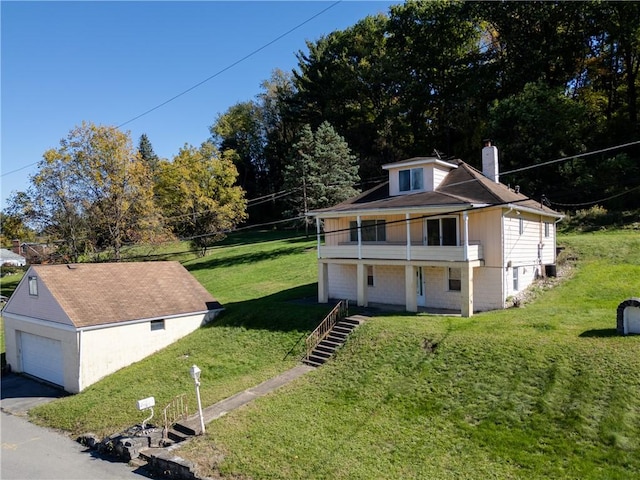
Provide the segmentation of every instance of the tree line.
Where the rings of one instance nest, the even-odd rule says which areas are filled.
[[[640,2],[579,2],[511,2],[411,1],[391,7],[387,14],[368,17],[347,28],[306,43],[307,50],[297,52],[298,66],[292,73],[275,71],[256,98],[236,104],[219,116],[211,127],[212,138],[221,149],[233,149],[239,154],[242,185],[250,197],[280,191],[296,137],[305,124],[315,128],[327,121],[346,141],[356,157],[363,188],[380,179],[383,164],[436,152],[479,166],[482,139],[491,138],[501,151],[501,170],[506,172],[639,140],[638,99],[640,60]],[[535,198],[545,195],[560,209],[610,197],[638,186],[640,182],[640,150],[637,146],[503,176],[503,180]],[[638,189],[609,202],[612,209],[640,205]],[[278,215],[284,207],[274,204],[269,214]]]
[[[217,116],[210,128],[211,137],[199,147],[186,146],[171,160],[158,158],[145,134],[135,149],[127,133],[87,123],[73,129],[59,147],[45,153],[28,192],[17,192],[3,214],[3,231],[24,229],[24,224],[61,241],[69,258],[107,249],[116,260],[123,244],[185,237],[201,249],[241,222],[260,223],[271,220],[304,216],[307,210],[331,206],[384,179],[381,165],[415,156],[457,157],[479,167],[482,140],[490,137],[501,153],[502,180],[534,198],[546,198],[560,211],[606,199],[609,209],[640,208],[640,146],[635,145],[591,155],[595,151],[639,140],[638,97],[640,58],[640,2],[516,2],[412,1],[390,7],[388,13],[364,18],[352,26],[306,43],[306,50],[297,51],[298,66],[291,73],[275,69],[256,97],[236,104]],[[271,199],[252,206],[247,199]],[[564,157],[572,157],[571,161],[553,162]]]

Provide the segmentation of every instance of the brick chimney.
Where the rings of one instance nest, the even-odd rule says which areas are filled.
[[[15,239],[13,240],[12,241],[12,251],[15,253],[20,255],[21,254],[20,249],[20,241],[16,239]]]
[[[491,140],[487,139],[483,141],[484,145],[482,152],[482,173],[494,182],[499,183],[499,174],[498,151],[497,147],[491,145]]]

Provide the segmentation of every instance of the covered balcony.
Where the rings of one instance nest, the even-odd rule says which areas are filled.
[[[443,262],[474,262],[484,259],[481,241],[469,240],[468,215],[464,212],[458,215],[422,216],[397,215],[384,217],[358,216],[347,218],[325,218],[324,229],[318,224],[318,259],[323,260],[339,259],[346,260],[406,261]]]

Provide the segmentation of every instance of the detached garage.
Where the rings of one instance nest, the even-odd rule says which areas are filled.
[[[33,265],[27,272],[3,310],[7,362],[15,372],[23,372],[62,387],[68,392],[76,393],[110,374],[163,348],[195,330],[215,317],[223,308],[201,284],[178,262],[145,262],[65,265]]]

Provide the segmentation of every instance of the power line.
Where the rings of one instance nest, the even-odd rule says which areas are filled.
[[[181,97],[229,70],[267,48],[280,40],[318,17],[342,2],[344,0],[338,0],[312,16],[278,36],[274,39],[254,50],[238,60],[228,65],[212,75],[172,97],[134,117],[116,126],[116,128],[120,128],[160,108]],[[0,178],[31,167],[38,164],[40,161],[36,161],[11,171],[0,174]]]
[[[118,125],[117,128],[122,127],[158,109],[195,89],[220,75],[246,60],[265,49],[324,13],[342,2],[342,0],[338,0],[324,9],[267,43],[256,49],[238,60],[223,68],[217,72],[187,89],[163,102],[148,110]]]
[[[640,185],[625,191],[615,194],[608,197],[593,201],[581,203],[564,203],[556,202],[552,200],[547,197],[547,198],[551,204],[556,205],[562,207],[579,207],[595,205],[601,203],[623,196],[632,192],[636,190],[640,189]]]

